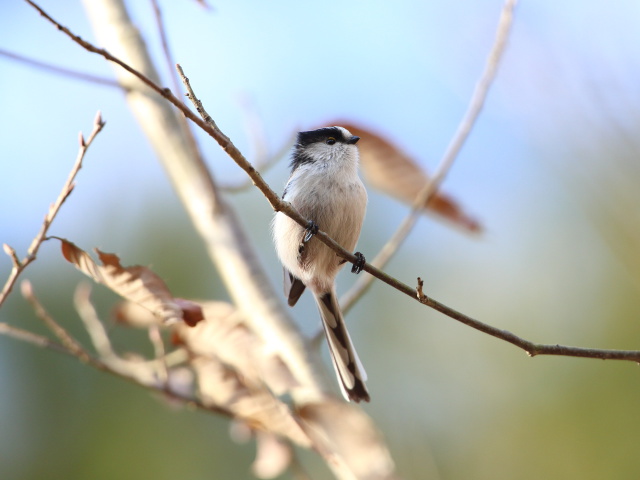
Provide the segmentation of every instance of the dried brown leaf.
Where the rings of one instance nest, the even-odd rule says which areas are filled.
[[[203,302],[201,306],[204,314],[204,320],[191,329],[183,324],[176,325],[174,342],[189,351],[191,360],[190,364],[196,373],[199,395],[204,403],[218,406],[233,412],[235,418],[240,419],[253,429],[277,434],[303,446],[309,446],[309,441],[291,412],[290,407],[277,397],[297,385],[291,373],[277,355],[247,326],[234,306],[225,302]]]
[[[205,319],[193,328],[186,328],[182,325],[178,325],[175,331],[179,338],[179,343],[184,345],[194,354],[211,358],[217,358],[225,364],[240,372],[246,381],[252,383],[264,383],[278,395],[284,393],[297,385],[293,376],[286,366],[267,344],[246,325],[236,308],[228,302],[209,301],[200,303]]]
[[[147,309],[164,322],[174,322],[184,319],[182,304],[174,299],[165,283],[156,274],[146,267],[140,266],[123,267],[117,255],[95,249],[103,265],[97,264],[88,253],[79,248],[74,244],[64,239],[59,239],[61,243],[62,253],[66,260],[73,264],[82,272],[98,283],[103,284],[122,297]],[[195,307],[190,304],[188,316],[192,323],[198,317],[194,312]]]
[[[353,134],[362,137],[358,144],[360,153],[361,167],[367,183],[386,194],[395,198],[409,205],[413,204],[416,197],[429,179],[427,173],[410,157],[397,146],[387,139],[372,131],[350,123],[338,121],[335,125],[340,125],[346,128]],[[441,192],[437,192],[426,205],[426,209],[431,211],[440,217],[470,232],[480,232],[482,228],[476,219],[468,215],[453,197]]]
[[[276,397],[263,383],[251,381],[235,368],[214,357],[198,356],[191,361],[191,365],[196,374],[198,388],[201,401],[206,405],[221,407],[233,413],[233,417],[244,422],[252,429],[268,432],[287,438],[300,446],[309,447],[310,441],[292,414],[289,406]]]
[[[136,303],[125,300],[116,304],[112,312],[114,318],[117,323],[130,327],[146,329],[153,325],[157,325],[161,323],[161,320],[155,316],[152,312]]]
[[[174,298],[175,303],[181,308],[184,322],[190,327],[195,327],[198,323],[204,319],[204,314],[202,308],[198,303],[188,300],[180,298]]]

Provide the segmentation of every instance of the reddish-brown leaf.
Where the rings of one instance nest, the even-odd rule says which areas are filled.
[[[342,126],[361,138],[358,144],[363,174],[368,184],[388,195],[398,199],[411,206],[420,191],[426,184],[429,178],[425,171],[410,157],[397,146],[384,137],[368,129],[346,122],[337,121],[331,124]],[[441,192],[437,192],[426,205],[426,209],[431,211],[440,217],[470,232],[478,232],[482,229],[477,220],[467,214],[458,203],[450,196]]]
[[[175,298],[174,300],[181,309],[183,314],[183,320],[189,327],[193,327],[199,323],[200,321],[204,320],[204,316],[202,308],[200,305],[192,301],[180,298]]]
[[[123,267],[116,255],[95,249],[103,265],[96,264],[89,254],[67,240],[60,239],[63,257],[81,271],[98,283],[103,284],[122,297],[147,309],[164,322],[171,322],[180,320],[184,317],[181,307],[176,301],[163,280],[148,268],[140,266]],[[197,315],[193,312],[189,313],[191,323]]]
[[[195,355],[218,358],[226,365],[231,366],[242,374],[245,381],[257,383],[265,382],[271,390],[279,394],[286,392],[297,384],[291,373],[269,345],[268,345],[246,325],[240,314],[231,303],[216,301],[209,301],[200,303],[205,319],[193,328],[187,328],[183,325],[178,325],[175,331],[179,334],[179,338],[173,340],[185,346]]]

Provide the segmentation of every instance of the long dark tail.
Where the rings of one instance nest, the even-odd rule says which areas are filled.
[[[315,297],[319,308],[333,364],[340,382],[341,391],[347,400],[358,402],[371,400],[365,384],[367,378],[366,373],[358,357],[348,332],[338,304],[335,290]]]

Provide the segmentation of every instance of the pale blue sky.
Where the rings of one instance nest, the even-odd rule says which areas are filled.
[[[278,148],[295,127],[305,128],[340,117],[362,122],[388,134],[431,169],[442,154],[462,114],[494,36],[500,2],[355,2],[216,2],[214,13],[204,13],[193,3],[165,2],[164,11],[175,59],[183,65],[209,110],[213,112],[221,127],[244,150],[250,153],[240,101],[244,95],[252,99],[263,119],[271,147]],[[640,16],[637,2],[619,2],[615,7],[598,3],[520,2],[510,46],[481,120],[447,183],[472,209],[487,193],[486,185],[481,196],[478,174],[492,178],[506,174],[503,162],[538,168],[538,161],[527,159],[532,141],[549,145],[554,133],[573,126],[566,114],[577,105],[588,111],[595,89],[624,123],[629,99],[638,100],[638,33],[635,25]],[[94,112],[100,108],[109,125],[100,139],[104,145],[90,153],[107,161],[91,160],[80,178],[92,194],[82,207],[105,205],[105,197],[117,184],[127,202],[138,203],[130,190],[167,188],[144,140],[123,134],[136,130],[119,92],[46,74],[1,58],[3,72],[0,87],[3,176],[0,182],[0,232],[12,243],[25,241],[22,228],[29,232],[58,188],[74,155],[76,131],[88,131]],[[2,5],[0,47],[42,60],[107,76],[111,72],[103,60],[82,50],[41,19],[25,2],[7,2]],[[65,25],[84,37],[93,38],[78,2],[45,2],[41,5]],[[155,52],[159,52],[152,13],[147,2],[133,2],[133,15]],[[211,166],[221,179],[239,180],[243,175],[209,142],[204,142]],[[549,132],[549,116],[556,120]]]

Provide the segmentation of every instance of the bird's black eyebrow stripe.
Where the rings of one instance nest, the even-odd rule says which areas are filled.
[[[343,131],[336,127],[328,127],[315,130],[298,133],[297,144],[299,147],[303,147],[313,143],[324,141],[328,138],[331,137],[335,138],[337,142],[344,142],[348,139],[344,139]]]

